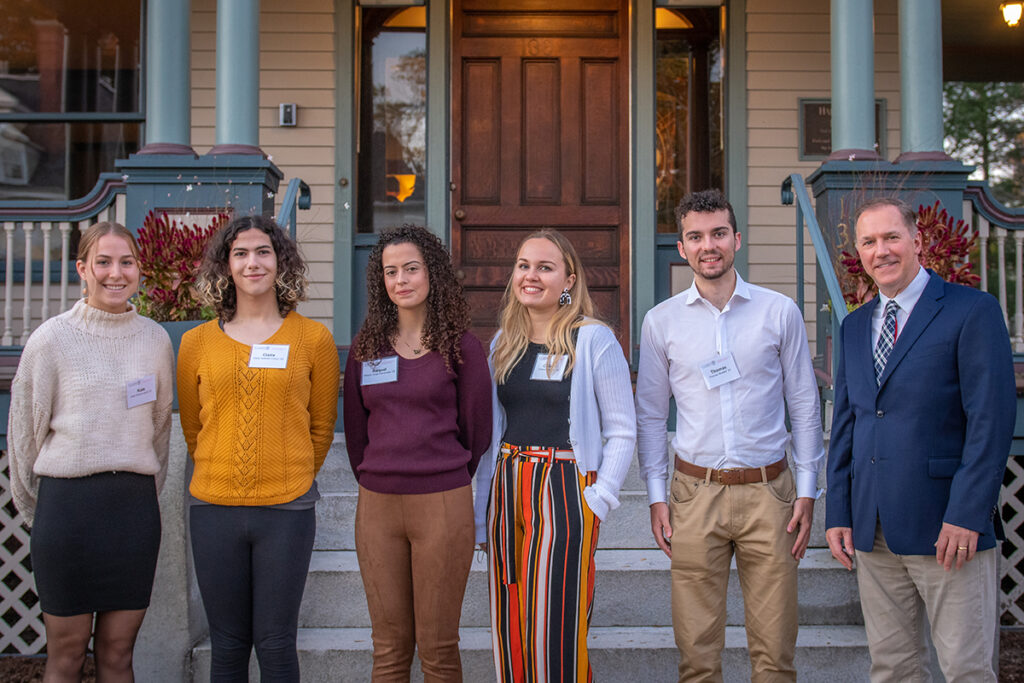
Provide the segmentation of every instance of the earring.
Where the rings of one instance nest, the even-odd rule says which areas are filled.
[[[559,305],[562,306],[570,305],[572,302],[572,297],[570,293],[568,288],[565,288],[561,294],[558,301]]]

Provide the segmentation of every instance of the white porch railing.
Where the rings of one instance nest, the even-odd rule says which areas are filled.
[[[985,291],[989,291],[991,277],[995,275],[996,280],[993,294],[997,295],[1009,330],[1014,351],[1018,353],[1024,352],[1024,209],[1012,209],[1004,206],[992,197],[988,185],[983,182],[970,182],[964,197],[963,206],[963,218],[978,236],[979,257],[975,272],[982,276],[978,287]],[[990,264],[989,251],[994,241],[996,253],[995,264]],[[1007,254],[1007,242],[1012,242],[1012,266]]]
[[[85,198],[71,202],[0,202],[0,225],[3,231],[4,247],[4,280],[0,346],[24,345],[33,329],[47,319],[68,309],[78,297],[76,293],[69,294],[73,279],[77,287],[77,276],[72,276],[74,256],[70,249],[76,235],[94,223],[109,220],[125,224],[126,208],[125,182],[118,174],[103,174],[95,187]],[[20,264],[24,272],[15,274]],[[58,272],[60,281],[53,282]]]

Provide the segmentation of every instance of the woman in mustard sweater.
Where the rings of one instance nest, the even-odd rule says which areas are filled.
[[[250,652],[255,645],[262,680],[299,681],[296,641],[298,614],[315,534],[316,477],[333,439],[339,381],[338,355],[332,336],[325,327],[294,312],[306,292],[305,266],[294,243],[273,220],[254,215],[236,218],[214,235],[201,267],[199,287],[220,318],[189,331],[182,339],[177,372],[181,422],[194,469],[191,481],[190,527],[196,574],[209,624],[212,650],[211,681],[247,681]]]

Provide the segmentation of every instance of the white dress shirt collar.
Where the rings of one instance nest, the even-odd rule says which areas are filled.
[[[730,297],[729,302],[723,310],[728,310],[733,298],[738,297],[748,300],[751,300],[751,291],[749,286],[742,278],[737,271],[734,270],[736,279],[734,290]],[[686,304],[690,305],[698,301],[704,301],[706,304],[714,306],[705,298],[700,293],[695,280],[686,291]]]

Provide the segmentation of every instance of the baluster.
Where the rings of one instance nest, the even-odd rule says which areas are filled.
[[[979,215],[978,218],[978,226],[980,257],[981,290],[988,293],[988,266],[987,253],[989,237],[989,223],[987,219]]]
[[[997,247],[999,295],[1000,306],[1008,329],[1010,328],[1007,312],[1007,287],[1006,276],[1005,251],[1006,229],[997,227],[995,231]]]
[[[1013,333],[1015,345],[1024,342],[1024,231],[1014,230],[1015,250],[1015,312]]]
[[[40,224],[40,228],[43,238],[43,263],[42,288],[41,321],[45,321],[50,317],[49,310],[50,288],[50,255],[52,222],[44,222]]]
[[[69,257],[71,222],[60,222],[59,227],[61,235],[61,258],[60,265],[61,269],[60,292],[60,312],[68,311],[67,298],[69,284],[68,279]]]
[[[2,337],[0,337],[0,344],[8,346],[13,344],[12,327],[12,321],[13,313],[12,308],[14,281],[13,263],[14,259],[14,234],[15,226],[14,222],[4,222],[4,229],[6,236],[6,253],[4,307],[4,327]]]
[[[88,219],[77,222],[80,235],[81,236],[95,221]],[[79,291],[76,298],[83,298],[85,295],[84,290],[85,286],[85,282],[80,279],[79,287]]]
[[[126,194],[122,193],[116,194],[115,203],[115,221],[124,226],[127,224],[126,217]]]
[[[19,343],[24,346],[31,332],[31,308],[32,260],[32,233],[34,229],[34,223],[30,221],[26,221],[22,223],[22,227],[25,237],[25,262],[24,285],[23,318],[23,327]]]

